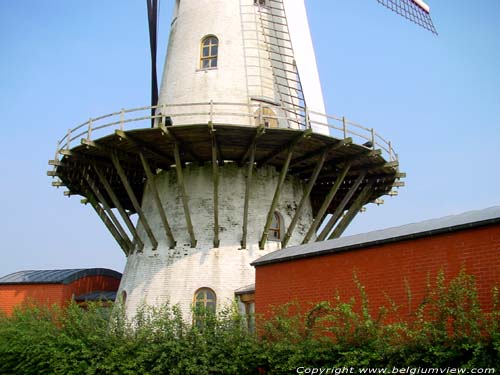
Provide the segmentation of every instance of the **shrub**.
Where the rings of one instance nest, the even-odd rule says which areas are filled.
[[[356,281],[360,292],[359,305],[355,298],[343,303],[338,296],[333,301],[317,304],[304,314],[299,313],[299,305],[292,303],[277,308],[272,318],[260,324],[258,336],[248,333],[243,321],[234,308],[229,308],[216,315],[208,311],[197,312],[202,319],[200,324],[192,325],[184,322],[178,307],[166,305],[159,307],[142,306],[132,320],[127,320],[119,304],[110,309],[97,304],[91,305],[85,310],[72,303],[66,309],[41,307],[32,305],[17,309],[11,317],[0,316],[0,374],[7,374],[278,374],[291,374],[298,367],[440,367],[472,367],[495,368],[500,362],[500,307],[498,289],[493,292],[493,311],[483,312],[479,305],[473,277],[462,272],[447,284],[441,273],[433,283],[429,283],[429,292],[408,321],[401,322],[389,316],[397,307],[382,310],[374,317],[370,314],[369,299],[360,283]]]

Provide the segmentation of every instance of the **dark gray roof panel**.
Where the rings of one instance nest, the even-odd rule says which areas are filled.
[[[101,301],[115,301],[116,297],[116,291],[94,291],[96,292],[85,293],[87,294],[80,295],[74,298],[76,302],[77,301],[80,302]]]
[[[466,212],[461,214],[448,216],[400,226],[340,238],[287,248],[270,253],[256,260],[252,265],[257,266],[294,259],[355,249],[358,248],[411,239],[414,239],[442,233],[450,232],[492,224],[500,223],[500,205],[486,209]]]
[[[236,290],[235,289],[235,294],[238,295],[250,293],[254,293],[255,291],[255,284],[252,284],[245,286]]]
[[[100,268],[91,268],[87,269],[74,269],[52,270],[30,270],[20,271],[1,277],[0,278],[0,284],[45,284],[49,283],[64,284],[68,284],[83,277],[92,276],[97,276],[99,275],[113,277],[117,279],[121,279],[121,273],[110,269]]]

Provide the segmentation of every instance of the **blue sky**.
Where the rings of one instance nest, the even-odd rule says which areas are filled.
[[[500,42],[500,1],[428,0],[439,33],[437,37],[394,14],[373,0],[309,0],[307,4],[322,84],[328,111],[374,128],[393,143],[400,156],[401,167],[408,175],[398,197],[385,197],[385,204],[379,207],[372,205],[352,223],[346,234],[363,232],[500,204]],[[47,161],[53,158],[56,142],[68,129],[93,117],[120,109],[149,104],[149,50],[145,1],[126,1],[0,0],[0,109],[1,121],[0,194],[3,213],[0,218],[1,250],[0,275],[24,269],[107,267],[122,271],[125,261],[121,251],[90,207],[81,206],[77,197],[65,198],[62,192],[50,186]],[[161,73],[169,30],[171,2],[162,0],[160,13],[159,68]]]

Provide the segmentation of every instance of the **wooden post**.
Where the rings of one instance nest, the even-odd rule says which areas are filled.
[[[94,209],[98,215],[120,246],[124,252],[128,257],[129,251],[125,242],[116,229],[113,224],[107,216],[102,207],[98,204],[96,199],[91,192],[87,191],[88,201]]]
[[[348,138],[347,137],[347,126],[345,117],[344,116],[342,117],[343,131],[344,139]]]
[[[330,232],[340,217],[346,206],[349,202],[352,197],[355,193],[360,185],[363,181],[367,173],[366,171],[362,171],[340,203],[336,208],[336,209],[316,240],[316,242],[324,240]]]
[[[108,203],[103,196],[91,176],[87,172],[84,177],[88,185],[97,199],[102,205],[107,215],[111,220],[114,226],[129,249],[127,255],[131,254],[133,251],[133,245],[128,237],[127,233],[126,233],[121,224],[116,217]]]
[[[92,127],[93,121],[92,123],[92,118],[89,118],[88,124],[87,139],[89,140],[91,139]]]
[[[351,163],[347,163],[343,170],[337,178],[334,184],[327,195],[312,224],[304,238],[301,244],[307,244],[310,240],[312,236],[316,231],[318,227],[333,199],[337,193],[347,174],[351,167]]]
[[[288,170],[291,159],[293,155],[293,151],[295,147],[299,140],[308,135],[311,131],[307,130],[302,133],[302,135],[294,139],[289,146],[286,160],[281,170],[277,186],[276,187],[273,199],[267,217],[266,221],[261,238],[259,242],[259,249],[263,250],[268,237],[269,228],[270,228],[276,207],[279,201],[280,196],[282,187]]]
[[[175,248],[176,244],[167,218],[166,213],[161,201],[154,177],[148,162],[144,156],[140,151],[139,153],[140,159],[147,177],[148,184],[152,192],[154,201],[160,216],[165,232],[165,233],[170,245],[170,248]]]
[[[116,169],[122,183],[133,205],[136,212],[138,213],[139,219],[143,225],[146,232],[151,242],[153,251],[157,249],[158,243],[141,208],[139,203],[132,188],[122,167],[119,161],[116,151],[111,154],[111,158],[114,165]]]
[[[122,130],[123,132],[124,120],[124,109],[122,108],[120,112],[120,130]]]
[[[105,176],[103,172],[98,167],[95,162],[91,162],[92,165],[101,183],[104,187],[107,193],[110,197],[113,203],[116,207],[127,227],[131,233],[138,247],[139,251],[142,251],[144,247],[144,243],[143,243],[134,226],[128,215],[121,204],[120,200],[119,200]]]
[[[66,150],[70,151],[70,146],[72,130],[70,129],[68,129],[67,135]]]
[[[373,182],[368,182],[365,186],[355,201],[351,206],[347,212],[331,234],[328,239],[334,239],[340,237],[347,227],[349,225],[365,203],[371,192],[371,189],[373,185]]]
[[[190,238],[191,246],[192,248],[196,247],[196,241],[192,224],[190,214],[188,203],[188,197],[186,191],[183,177],[182,166],[182,162],[180,158],[179,147],[177,142],[175,140],[174,145],[174,156],[175,158],[177,175],[179,188],[181,192],[181,196],[188,230]]]
[[[248,171],[246,181],[245,196],[244,207],[243,228],[243,232],[241,244],[242,249],[246,249],[247,234],[248,218],[249,202],[250,194],[250,186],[252,181],[254,164],[255,160],[256,144],[256,139],[255,139],[249,149],[250,153],[250,158],[248,167]]]
[[[299,218],[316,181],[320,173],[322,167],[326,159],[327,154],[329,153],[330,149],[326,149],[322,154],[309,181],[305,192],[302,197],[294,216],[289,226],[286,234],[282,242],[282,248],[285,248],[287,246],[288,242],[292,235]]]
[[[219,202],[218,197],[219,175],[219,168],[217,162],[217,156],[218,154],[217,149],[218,149],[216,140],[212,122],[210,122],[209,127],[211,136],[212,150],[212,167],[213,189],[213,196],[214,218],[214,239],[213,243],[215,248],[218,248],[220,244],[219,235],[218,205]]]

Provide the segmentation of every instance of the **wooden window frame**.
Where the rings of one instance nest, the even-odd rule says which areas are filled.
[[[269,235],[268,240],[273,241],[280,241],[282,240],[283,230],[283,219],[281,215],[278,211],[274,212],[275,219],[277,222],[277,227],[272,227],[272,223],[271,221],[271,226],[269,228]],[[277,236],[275,235],[277,232]]]
[[[200,45],[200,64],[199,69],[202,70],[217,69],[219,60],[219,40],[217,36],[213,35],[207,35],[202,38]],[[204,56],[204,48],[208,47],[209,52],[207,56]],[[217,46],[217,53],[212,55],[212,48]],[[208,66],[204,66],[204,61],[208,61]],[[215,61],[215,66],[211,66],[213,61]],[[209,40],[209,45],[204,44]],[[212,43],[213,38],[215,41],[215,43]]]

